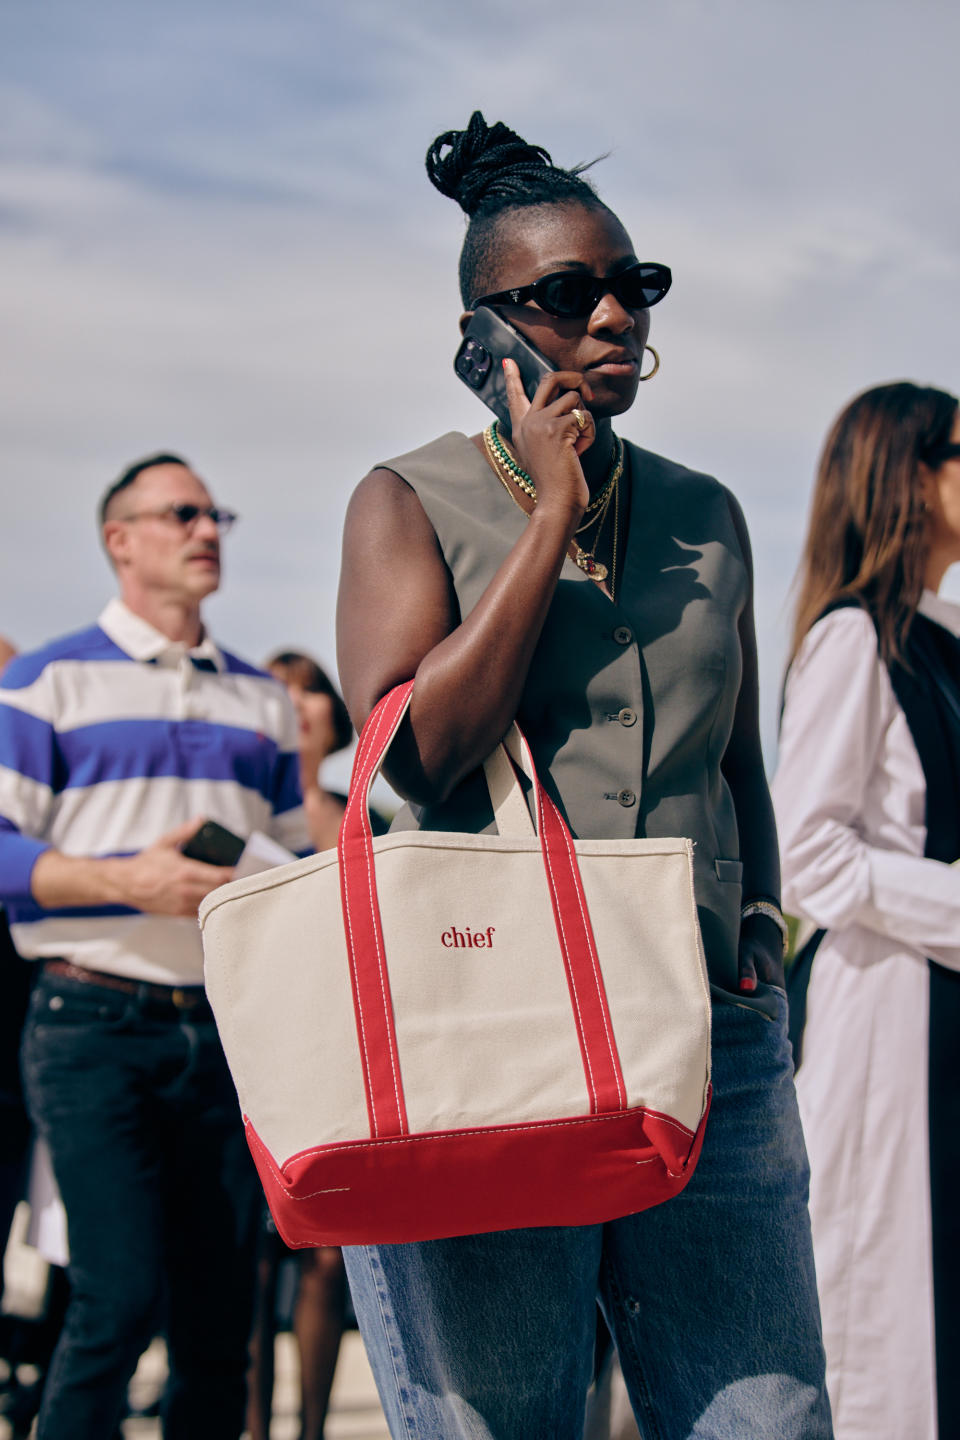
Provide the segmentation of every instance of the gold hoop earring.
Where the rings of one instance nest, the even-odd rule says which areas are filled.
[[[657,374],[660,367],[660,357],[656,349],[651,345],[648,344],[644,347],[654,356],[654,364],[652,369],[645,375],[641,374],[639,379],[642,383],[651,380]]]

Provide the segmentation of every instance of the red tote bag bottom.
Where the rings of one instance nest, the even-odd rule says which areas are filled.
[[[700,1153],[710,1100],[695,1134],[670,1117],[639,1108],[598,1116],[456,1131],[433,1132],[325,1146],[295,1155],[279,1170],[248,1119],[245,1132],[279,1233],[288,1247],[407,1242],[525,1227],[597,1224],[654,1206],[680,1193],[692,1174]]]

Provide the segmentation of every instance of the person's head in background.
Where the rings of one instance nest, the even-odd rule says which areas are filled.
[[[798,597],[792,654],[828,606],[839,600],[855,598],[868,610],[876,624],[884,660],[899,657],[924,588],[937,591],[947,568],[960,560],[960,413],[956,396],[932,387],[898,381],[869,389],[850,402],[837,418],[827,438],[814,487],[808,533],[798,579]]]
[[[171,637],[194,643],[201,601],[219,587],[221,575],[221,539],[237,516],[214,505],[207,487],[184,458],[171,453],[160,452],[130,464],[107,490],[100,501],[99,514],[103,544],[118,579],[121,598],[135,612],[169,634],[171,624],[185,633]],[[175,624],[177,615],[184,617],[179,627]]]
[[[324,670],[312,657],[297,651],[280,651],[266,661],[265,668],[286,686],[296,711],[299,728],[299,743],[304,783],[315,782],[317,773],[325,759],[348,746],[353,738],[354,731],[342,697]]]

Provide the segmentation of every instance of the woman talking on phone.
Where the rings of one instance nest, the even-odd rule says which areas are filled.
[[[410,803],[398,822],[422,828],[480,832],[493,821],[478,767],[516,718],[530,742],[540,778],[578,837],[692,836],[698,907],[714,998],[713,1105],[699,1166],[682,1194],[660,1206],[604,1225],[532,1229],[344,1251],[352,1293],[393,1435],[522,1440],[574,1440],[582,1434],[598,1297],[612,1331],[641,1433],[662,1440],[738,1435],[783,1440],[831,1435],[806,1208],[806,1165],[785,1038],[777,845],[760,752],[749,546],[740,507],[717,481],[621,441],[613,426],[660,363],[649,342],[651,307],[668,293],[670,270],[638,259],[626,230],[579,173],[555,167],[546,151],[474,113],[466,130],[439,136],[426,157],[430,179],[470,217],[459,264],[465,328],[475,311],[489,308],[544,359],[546,374],[529,397],[511,358],[502,365],[509,408],[502,421],[471,438],[453,433],[375,468],[354,492],[346,523],[338,617],[340,670],[349,709],[358,727],[390,688],[415,678],[412,706],[391,754],[389,777]]]

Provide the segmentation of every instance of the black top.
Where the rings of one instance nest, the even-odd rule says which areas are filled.
[[[938,1421],[941,1436],[960,1436],[960,1372],[955,1361],[960,1349],[960,1185],[960,1081],[956,1061],[960,1027],[960,974],[930,960],[929,1015],[928,1106]],[[894,691],[906,717],[926,779],[926,856],[950,864],[960,858],[960,639],[924,615],[916,615],[905,650],[905,662],[889,666]]]

